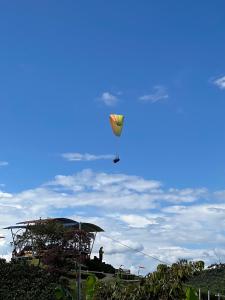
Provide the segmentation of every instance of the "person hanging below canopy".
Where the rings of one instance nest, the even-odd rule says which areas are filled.
[[[109,118],[112,129],[112,130],[115,136],[119,138],[121,135],[123,127],[124,119],[124,115],[112,114],[111,113]],[[120,161],[120,158],[117,154],[113,160],[114,163],[116,163]]]
[[[114,163],[116,163],[120,161],[120,160],[119,156],[115,156],[115,158],[113,160]]]

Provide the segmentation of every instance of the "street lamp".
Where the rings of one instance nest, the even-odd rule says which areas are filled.
[[[146,267],[142,266],[139,266],[138,269],[138,277],[140,273],[140,269],[144,269]]]
[[[125,266],[121,264],[119,267],[118,272],[118,279],[120,277],[121,278],[122,273],[123,269],[124,268],[121,268]]]

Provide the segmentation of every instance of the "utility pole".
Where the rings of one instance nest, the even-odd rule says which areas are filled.
[[[81,300],[81,239],[80,235],[81,227],[81,222],[79,222],[79,241],[78,245],[79,251],[78,259],[77,263],[78,265],[77,272],[78,270],[77,279],[77,299],[80,300]]]
[[[199,300],[201,300],[201,289],[199,287]]]
[[[210,290],[208,290],[208,300],[210,300]]]

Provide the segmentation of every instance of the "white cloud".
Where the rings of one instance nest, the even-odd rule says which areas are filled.
[[[154,103],[168,98],[169,96],[167,90],[164,86],[158,85],[153,87],[153,92],[149,94],[144,95],[139,97],[139,101],[140,100],[143,102],[149,102]]]
[[[4,166],[8,166],[9,163],[6,161],[0,161],[0,167]]]
[[[69,161],[89,161],[100,160],[104,160],[113,159],[114,157],[114,156],[109,154],[103,155],[95,155],[87,153],[81,154],[83,153],[63,153],[62,156],[65,159]]]
[[[97,224],[104,229],[106,233],[98,234],[94,248],[94,254],[98,253],[99,246],[104,246],[105,256],[105,261],[116,266],[122,264],[127,268],[137,271],[138,265],[144,265],[147,272],[156,266],[159,262],[136,251],[141,251],[149,255],[154,256],[163,261],[173,262],[177,259],[183,257],[193,259],[204,259],[208,265],[218,260],[218,252],[221,257],[220,249],[225,249],[225,205],[223,201],[224,191],[211,192],[204,188],[188,188],[182,189],[172,188],[166,189],[160,181],[124,174],[113,174],[84,170],[73,175],[58,175],[52,180],[36,188],[22,191],[18,193],[0,192],[0,228],[8,226],[24,220],[42,217],[64,216],[78,220]],[[0,255],[8,256],[10,249],[9,243],[11,239],[8,231],[0,230],[0,235],[6,236],[5,240],[0,242]],[[115,240],[134,248],[135,252],[119,244]]]
[[[225,199],[225,190],[219,190],[221,191],[216,191],[214,194],[216,198],[221,199],[221,201],[224,201]]]
[[[0,192],[0,199],[3,198],[11,198],[12,196],[12,194],[1,191]]]
[[[221,89],[225,89],[225,76],[221,76],[223,77],[218,78],[212,82],[214,83],[214,84]]]
[[[107,255],[112,255],[117,254],[130,252],[137,251],[141,251],[143,250],[143,246],[141,243],[134,241],[129,240],[131,239],[123,239],[125,238],[120,239],[120,243],[114,242],[116,241],[112,239],[103,234],[103,235],[100,236],[100,242],[106,245],[107,245]],[[128,247],[126,247],[122,245],[126,245]]]
[[[103,92],[99,99],[107,106],[113,106],[117,104],[119,100],[118,96],[109,92]]]
[[[125,214],[120,216],[120,219],[126,223],[131,227],[142,228],[146,227],[148,225],[153,224],[157,224],[157,222],[156,218],[150,218],[146,216],[135,215],[129,214],[131,215],[128,215]]]

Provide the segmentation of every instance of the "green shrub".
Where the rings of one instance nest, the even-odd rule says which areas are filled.
[[[17,263],[8,263],[3,260],[0,260],[0,299],[9,300],[55,300],[55,288],[57,284],[58,279],[53,275],[38,267],[33,266],[25,264]]]

